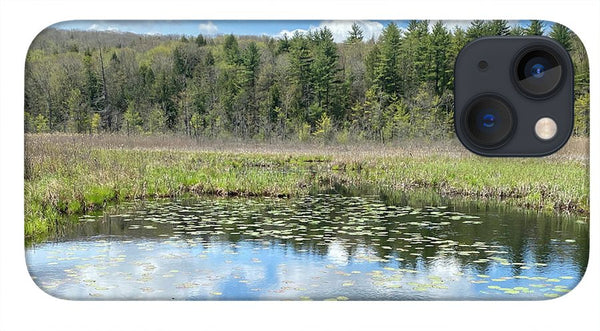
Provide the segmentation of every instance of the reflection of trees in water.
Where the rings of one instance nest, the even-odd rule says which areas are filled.
[[[274,245],[299,253],[326,256],[332,244],[336,243],[349,259],[361,259],[373,262],[395,261],[402,268],[430,267],[438,258],[451,257],[462,266],[469,266],[481,273],[485,272],[495,261],[473,262],[493,256],[505,259],[509,262],[528,262],[549,264],[555,262],[572,261],[582,274],[588,259],[588,225],[575,223],[570,217],[522,212],[504,207],[489,205],[462,205],[451,200],[442,201],[446,209],[428,208],[388,207],[376,198],[345,198],[339,195],[329,195],[290,200],[212,199],[185,202],[155,201],[135,207],[113,216],[106,215],[93,222],[82,222],[78,226],[61,229],[60,240],[90,238],[100,235],[131,238],[144,238],[156,241],[177,235],[206,245],[228,243],[235,252],[241,242],[255,241],[257,246]],[[462,215],[458,211],[478,216],[482,224],[463,223],[463,219],[449,220],[449,215]],[[519,265],[510,265],[514,275],[520,275],[526,271]],[[576,239],[575,243],[564,243],[568,239]],[[404,199],[396,196],[386,201]],[[447,213],[444,217],[432,213]],[[439,225],[443,220],[447,225]]]

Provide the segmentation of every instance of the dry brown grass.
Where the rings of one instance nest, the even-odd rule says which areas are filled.
[[[56,133],[58,134],[29,134],[25,136],[26,148],[39,148],[40,144],[48,146],[63,146],[91,148],[135,150],[164,150],[264,154],[287,154],[302,155],[315,154],[340,157],[363,157],[396,156],[425,157],[434,155],[441,156],[468,157],[474,155],[464,148],[457,139],[442,141],[409,140],[385,144],[370,142],[363,142],[344,144],[328,144],[291,141],[281,141],[272,143],[249,140],[234,139],[220,140],[196,139],[188,136],[176,135],[133,135],[113,134],[91,135]],[[566,145],[556,153],[547,158],[554,159],[576,160],[587,162],[589,155],[589,138],[577,137],[572,137]],[[27,153],[34,157],[45,153]]]

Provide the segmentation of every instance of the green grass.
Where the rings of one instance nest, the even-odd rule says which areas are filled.
[[[485,158],[465,153],[457,143],[440,144],[417,144],[409,146],[368,146],[358,147],[322,146],[242,145],[229,146],[188,141],[174,143],[167,137],[150,147],[144,139],[115,136],[26,135],[25,218],[25,235],[30,238],[45,234],[66,221],[65,215],[75,215],[105,208],[108,204],[127,200],[155,197],[170,197],[185,194],[207,194],[225,196],[298,196],[335,187],[353,188],[368,187],[374,190],[399,191],[430,189],[442,194],[466,197],[501,200],[509,204],[530,209],[557,212],[565,211],[585,214],[589,212],[589,190],[586,151],[579,147],[554,157],[521,159]],[[145,145],[136,145],[135,139],[140,139]]]

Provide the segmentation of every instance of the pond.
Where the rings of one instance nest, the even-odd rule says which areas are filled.
[[[409,204],[377,195],[353,196],[330,193],[290,199],[268,198],[201,198],[167,199],[125,203],[104,214],[82,216],[76,225],[45,241],[26,247],[27,264],[31,275],[38,286],[53,296],[69,299],[250,300],[416,300],[446,299],[523,300],[554,298],[569,292],[583,276],[588,258],[588,223],[574,216],[526,212],[501,206],[455,203],[451,200],[437,201],[435,205]]]

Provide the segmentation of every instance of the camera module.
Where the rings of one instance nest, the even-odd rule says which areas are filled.
[[[551,154],[563,147],[571,135],[574,124],[574,69],[569,52],[558,41],[542,36],[497,36],[479,38],[467,44],[460,52],[456,60],[454,74],[454,125],[457,138],[467,149],[479,155],[498,157],[537,157]]]

